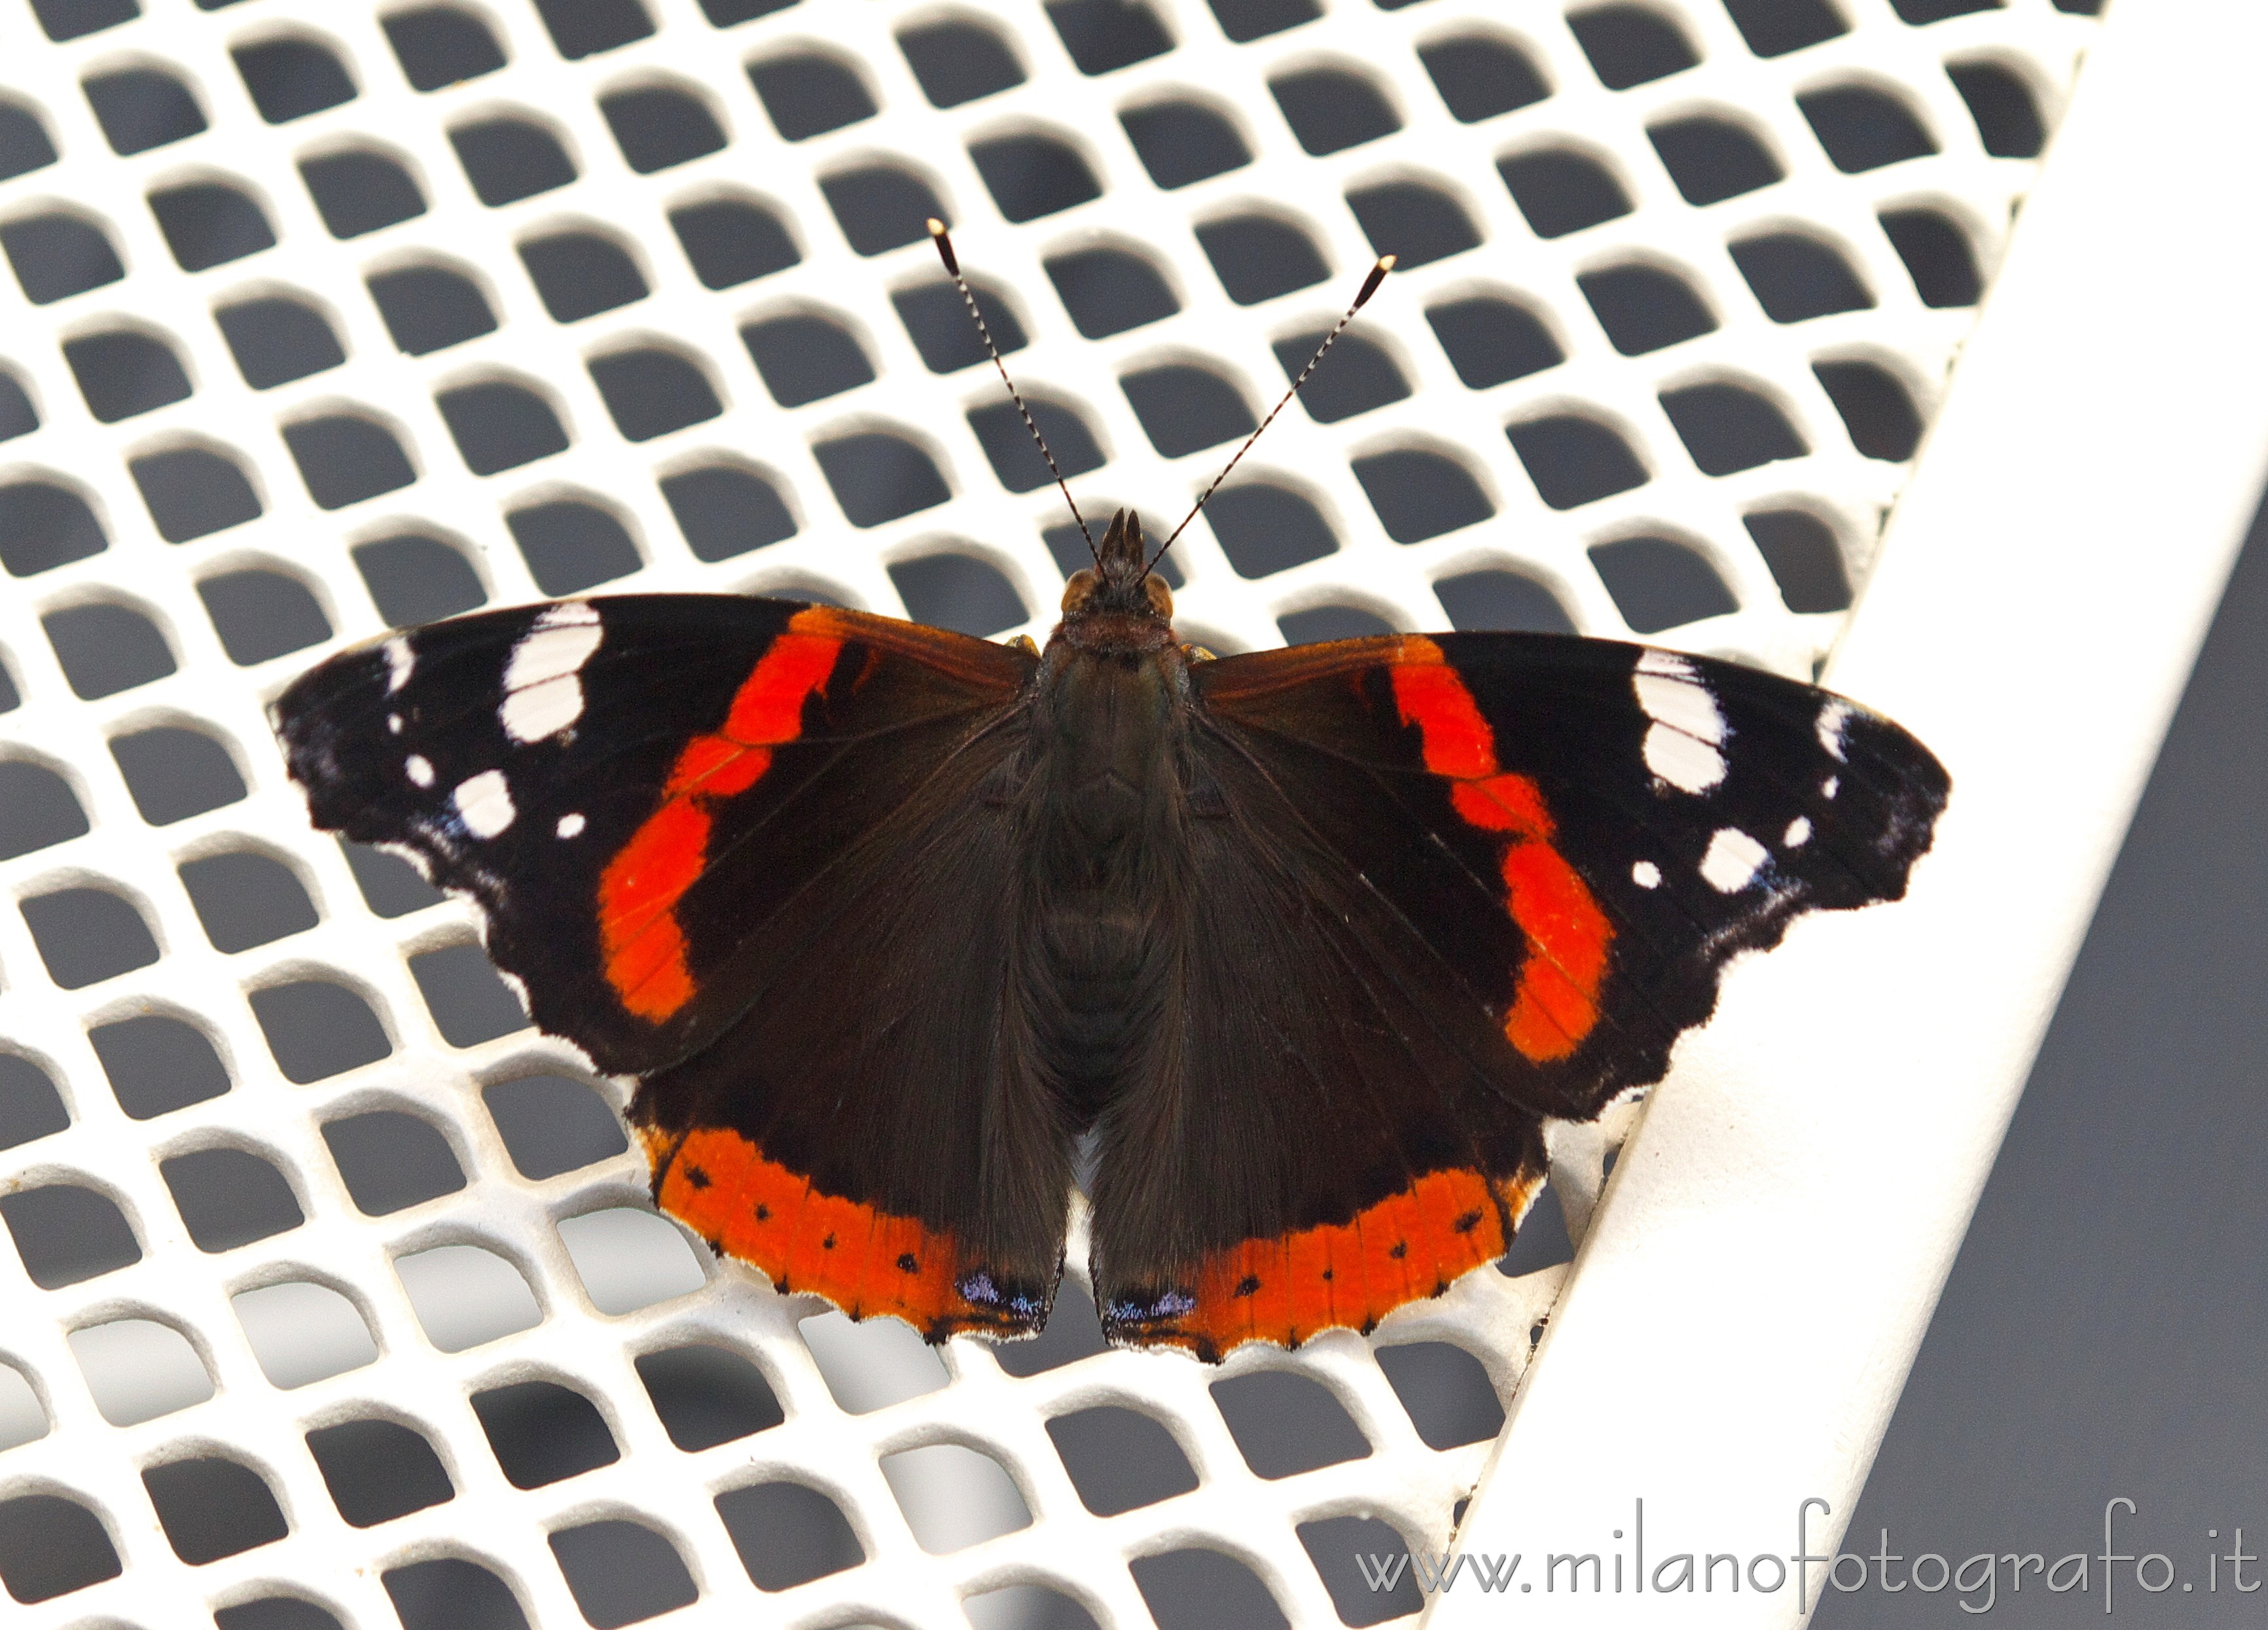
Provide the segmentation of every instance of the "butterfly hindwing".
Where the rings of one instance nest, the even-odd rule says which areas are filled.
[[[1293,1342],[1323,1324],[1364,1326],[1503,1248],[1541,1177],[1543,1120],[1591,1118],[1621,1092],[1660,1079],[1676,1037],[1710,1016],[1724,965],[1739,951],[1774,945],[1795,914],[1898,898],[1948,792],[1943,769],[1899,728],[1812,687],[1726,664],[1605,642],[1508,634],[1379,638],[1232,657],[1195,667],[1194,806],[1197,882],[1182,934],[1189,986],[1226,999],[1189,1002],[1179,1072],[1153,1071],[1106,1120],[1094,1227],[1098,1287],[1124,1339],[1216,1348],[1248,1337]],[[1152,1123],[1200,1125],[1226,1101],[1269,1106],[1259,1126],[1217,1126],[1172,1144]],[[1182,1207],[1200,1231],[1171,1238],[1149,1219]]]

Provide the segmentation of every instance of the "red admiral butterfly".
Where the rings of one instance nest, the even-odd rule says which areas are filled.
[[[522,984],[534,1022],[639,1083],[630,1113],[651,1158],[656,1201],[718,1249],[856,1316],[896,1315],[927,1334],[1031,1335],[1048,1318],[1077,1187],[1090,1204],[1093,1283],[1111,1339],[1219,1356],[1248,1340],[1292,1345],[1333,1325],[1361,1329],[1503,1255],[1546,1173],[1544,1121],[1584,1119],[1661,1076],[1678,1035],[1709,1017],[1727,960],[1776,943],[1795,914],[1899,899],[1949,791],[1944,769],[1898,726],[1815,688],[1725,663],[1602,641],[1506,633],[1381,636],[1214,658],[1178,641],[1137,518],[1122,514],[1064,593],[1062,619],[1043,651],[822,606],[725,596],[626,596],[484,613],[400,635],[326,661],[281,696],[275,721],[317,826],[400,849],[484,909],[490,955]]]

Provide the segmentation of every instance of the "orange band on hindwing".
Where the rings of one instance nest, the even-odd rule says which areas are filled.
[[[649,1157],[667,1166],[655,1197],[659,1207],[707,1239],[715,1249],[762,1270],[780,1292],[820,1294],[854,1318],[887,1315],[902,1318],[930,1337],[966,1328],[1022,1334],[1035,1324],[970,1302],[959,1288],[960,1254],[953,1237],[927,1230],[917,1220],[821,1192],[734,1130],[709,1128],[693,1131],[674,1147],[665,1139],[649,1138]]]
[[[1511,1243],[1503,1218],[1521,1215],[1542,1178],[1523,1176],[1494,1186],[1477,1171],[1434,1171],[1364,1209],[1345,1223],[1319,1225],[1278,1238],[1254,1238],[1207,1258],[1196,1274],[1192,1308],[1168,1322],[1130,1333],[1138,1343],[1187,1346],[1214,1358],[1250,1340],[1295,1347],[1325,1328],[1345,1327],[1366,1333],[1395,1307],[1438,1295],[1462,1274],[1500,1259]]]
[[[773,746],[795,740],[801,734],[803,709],[812,694],[822,690],[843,649],[843,639],[806,631],[815,613],[797,613],[742,682],[719,731],[697,737],[681,751],[662,790],[661,802],[607,865],[597,888],[600,945],[606,978],[627,1010],[656,1024],[668,1020],[691,1001],[696,987],[687,960],[688,943],[675,907],[705,870],[714,804],[752,788],[771,767]]]
[[[1499,770],[1491,731],[1466,684],[1432,640],[1411,636],[1402,642],[1403,660],[1389,670],[1399,716],[1419,731],[1426,770],[1450,782],[1451,806],[1469,826],[1505,837],[1499,865],[1508,913],[1528,942],[1528,952],[1503,1022],[1504,1033],[1519,1053],[1538,1062],[1571,1055],[1595,1026],[1613,929],[1589,889],[1555,845],[1555,826],[1541,790],[1531,779]]]

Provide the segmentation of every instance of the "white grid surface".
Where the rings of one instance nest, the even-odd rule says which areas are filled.
[[[1339,1619],[1296,1525],[1349,1515],[1384,1519],[1414,1546],[1439,1546],[1489,1447],[1427,1450],[1364,1341],[1335,1334],[1291,1357],[1247,1349],[1227,1372],[1292,1369],[1322,1382],[1371,1447],[1367,1457],[1277,1480],[1253,1474],[1193,1363],[1118,1353],[1016,1379],[973,1342],[949,1344],[940,1373],[891,1325],[861,1329],[848,1368],[807,1299],[778,1299],[649,1217],[633,1156],[535,1182],[521,1177],[477,1089],[542,1071],[587,1077],[571,1052],[526,1032],[453,1047],[427,1009],[408,958],[468,941],[471,919],[453,904],[379,918],[282,775],[261,707],[327,645],[239,666],[227,654],[197,586],[247,569],[304,584],[339,642],[385,627],[351,547],[412,531],[460,547],[494,605],[539,595],[505,516],[570,496],[615,516],[642,562],[621,589],[811,589],[885,613],[904,608],[888,567],[944,551],[977,556],[1002,573],[1043,635],[1061,576],[1038,534],[1063,517],[1053,491],[1005,492],[964,415],[997,400],[990,371],[928,371],[887,297],[937,276],[927,244],[854,253],[817,184],[858,161],[883,160],[924,177],[952,218],[964,265],[1005,297],[1029,342],[1011,361],[1027,392],[1081,413],[1106,460],[1072,485],[1089,510],[1141,502],[1156,521],[1204,487],[1226,448],[1162,458],[1114,379],[1160,362],[1202,363],[1261,411],[1283,385],[1270,342],[1322,327],[1374,253],[1344,195],[1381,180],[1422,180],[1457,201],[1482,243],[1392,278],[1360,326],[1402,372],[1408,396],[1329,425],[1292,410],[1239,474],[1306,497],[1337,540],[1323,558],[1248,579],[1203,524],[1179,544],[1185,624],[1226,648],[1273,644],[1282,614],[1350,606],[1408,628],[1444,624],[1431,583],[1481,568],[1516,569],[1548,589],[1583,632],[1631,632],[1586,551],[1634,536],[1674,539],[1704,558],[1739,608],[1658,637],[1808,675],[1844,619],[1789,613],[1741,517],[1794,508],[1826,522],[1855,580],[1907,466],[1860,456],[1812,364],[1866,359],[1897,378],[1926,417],[1974,312],[1925,307],[1877,213],[1926,206],[1956,223],[1989,272],[2033,165],[1987,156],[1945,64],[1991,61],[2020,76],[2052,125],[2093,25],[2035,0],[1911,26],[1884,0],[1838,0],[1840,36],[1764,59],[1714,4],[1664,4],[1700,65],[1628,91],[1605,90],[1557,7],[1434,0],[1390,11],[1339,0],[1316,20],[1239,45],[1196,0],[1151,0],[1173,48],[1105,76],[1082,76],[1036,3],[974,10],[815,0],[720,29],[688,0],[650,0],[650,36],[568,62],[528,5],[474,6],[509,65],[427,95],[409,90],[373,11],[266,0],[208,12],[180,0],[59,42],[16,0],[0,19],[0,94],[42,124],[58,158],[0,184],[0,228],[66,211],[99,229],[123,275],[40,305],[8,283],[0,352],[40,422],[0,447],[0,484],[50,483],[82,498],[106,540],[99,553],[11,576],[0,597],[0,661],[21,701],[0,719],[0,756],[60,775],[90,830],[0,863],[0,889],[18,902],[81,886],[129,901],[159,954],[119,976],[63,987],[18,910],[0,913],[0,1039],[55,1084],[70,1126],[0,1152],[10,1193],[71,1185],[105,1196],[131,1227],[140,1260],[49,1289],[0,1269],[0,1356],[30,1395],[0,1462],[0,1501],[58,1494],[97,1514],[122,1574],[16,1612],[25,1624],[197,1625],[216,1609],[288,1594],[362,1627],[398,1622],[381,1575],[432,1557],[474,1559],[504,1580],[531,1624],[585,1623],[549,1537],[598,1520],[628,1519],[665,1538],[710,1614],[799,1625],[959,1623],[964,1597],[1020,1582],[1064,1592],[1104,1626],[1149,1622],[1127,1560],[1194,1546],[1234,1555],[1296,1624]],[[1104,1402],[1163,1421],[1196,1472],[1196,1491],[1106,1520],[1082,1505],[1043,1422]],[[711,1503],[718,1494],[784,1478],[836,1501],[868,1561],[777,1595],[753,1584]],[[613,1465],[527,1491],[508,1482],[468,1402],[475,1390],[537,1378],[593,1400],[621,1453]],[[779,1398],[782,1425],[690,1455],[672,1446],[631,1361],[697,1341],[749,1355]],[[311,1429],[369,1418],[411,1425],[435,1447],[455,1498],[365,1529],[344,1522],[305,1441]],[[250,1466],[275,1496],[288,1537],[193,1567],[160,1526],[142,1473],[202,1456]],[[1476,1355],[1508,1404],[1566,1268],[1505,1281],[1482,1275],[1388,1325],[1380,1342],[1446,1340]],[[320,1127],[379,1108],[408,1112],[439,1131],[468,1180],[459,1192],[372,1218],[350,1198]],[[193,1245],[159,1163],[217,1146],[250,1150],[286,1175],[305,1223],[229,1252]],[[226,1093],[140,1120],[121,1107],[89,1032],[151,1013],[178,1017],[210,1039],[230,1078]],[[184,862],[250,850],[282,860],[312,899],[317,926],[233,954],[215,948],[176,871]],[[286,1078],[247,995],[307,980],[355,990],[385,1028],[383,1059],[305,1083]],[[688,550],[656,477],[729,463],[766,474],[799,523],[793,537],[717,563]],[[105,743],[160,724],[225,741],[247,796],[164,826],[145,823]],[[847,523],[811,449],[845,430],[895,431],[928,452],[951,497],[868,529]],[[1493,518],[1410,546],[1388,540],[1350,461],[1405,447],[1440,452],[1469,473]],[[874,382],[792,409],[774,404],[738,335],[747,323],[792,312],[830,313],[860,341]],[[1715,478],[1697,469],[1659,396],[1697,383],[1739,383],[1773,405],[1808,452]],[[1079,337],[1042,262],[1102,243],[1138,248],[1175,292],[1178,314],[1098,341]],[[1329,279],[1247,308],[1230,302],[1191,229],[1255,208],[1298,223],[1321,248]],[[1768,319],[1727,247],[1769,228],[1834,245],[1874,305],[1792,324]],[[193,446],[223,453],[258,495],[259,518],[178,545],[162,540],[127,462]],[[504,379],[549,403],[571,450],[487,477],[468,473],[435,393]],[[412,484],[329,510],[313,502],[283,431],[340,411],[388,426],[416,474]],[[1636,356],[1611,346],[1575,277],[1640,261],[1675,269],[1714,318],[1714,332]],[[1565,360],[1482,390],[1461,383],[1424,310],[1490,292],[1535,312]],[[1647,479],[1565,510],[1545,505],[1505,430],[1557,413],[1611,427]],[[42,620],[92,604],[128,607],[159,630],[175,672],[92,701],[74,694]],[[535,114],[562,141],[579,179],[495,209],[476,200],[447,133],[503,109]],[[265,391],[247,386],[212,312],[254,295],[288,295],[320,311],[348,360]],[[755,198],[787,223],[798,264],[722,290],[696,279],[666,217],[689,201]],[[1646,135],[1648,125],[1712,110],[1752,130],[1785,179],[1705,208],[1684,202]],[[552,321],[515,247],[570,224],[617,239],[652,292],[571,325]],[[722,411],[643,443],[624,438],[585,364],[643,345],[695,360]],[[877,114],[794,144],[777,136],[745,66],[809,47],[859,64]],[[1155,187],[1113,113],[1184,95],[1227,113],[1252,161],[1183,188]],[[418,357],[398,351],[364,280],[429,263],[471,275],[497,319],[494,332]],[[981,19],[1011,42],[1024,83],[949,110],[930,107],[891,34],[946,16]],[[1495,166],[1547,147],[1597,156],[1634,206],[1621,217],[1547,240],[1532,233]],[[258,200],[275,246],[194,273],[179,268],[144,195],[186,180],[227,180]],[[967,144],[1027,131],[1055,135],[1082,155],[1101,196],[1019,225],[1001,218]],[[1853,83],[1889,91],[1940,151],[1851,175],[1834,168],[1794,97]],[[1377,85],[1402,129],[1326,158],[1302,151],[1266,85],[1320,64],[1349,68]],[[1480,31],[1515,44],[1550,88],[1542,100],[1469,125],[1450,118],[1415,48]],[[128,157],[112,151],[78,82],[128,66],[161,66],[189,86],[209,129]],[[180,401],[98,422],[63,346],[129,328],[161,341],[192,388]],[[423,210],[366,235],[332,237],[297,166],[348,150],[390,154],[414,178]],[[719,151],[641,176],[625,164],[597,99],[661,84],[695,95],[726,137]],[[230,52],[287,37],[317,42],[347,69],[352,99],[276,126],[260,117]],[[333,1372],[286,1389],[253,1291],[326,1286],[366,1328],[366,1360],[344,1332]],[[202,1371],[149,1418],[118,1426],[104,1340],[153,1377],[166,1339],[127,1320],[174,1332]],[[458,1337],[409,1259],[447,1250],[519,1289],[477,1302]],[[1562,1139],[1554,1184],[1579,1240],[1619,1127]],[[951,1443],[994,1462],[892,1480],[883,1457]],[[934,1555],[937,1522],[997,1529],[1022,1506],[1028,1524]],[[855,1375],[909,1396],[859,1411]]]

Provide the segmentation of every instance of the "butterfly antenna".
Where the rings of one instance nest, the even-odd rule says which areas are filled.
[[[1069,490],[1065,480],[1032,415],[1010,377],[968,283],[961,270],[945,224],[932,217],[925,223],[946,269],[959,290],[983,343],[1022,421],[1054,477],[1098,567],[1101,562],[1093,537]]]
[[[1227,476],[1301,388],[1329,349],[1373,294],[1395,264],[1396,257],[1390,254],[1381,257],[1370,270],[1353,302],[1326,335],[1277,404],[1248,438],[1149,562],[1153,567],[1225,481]]]

